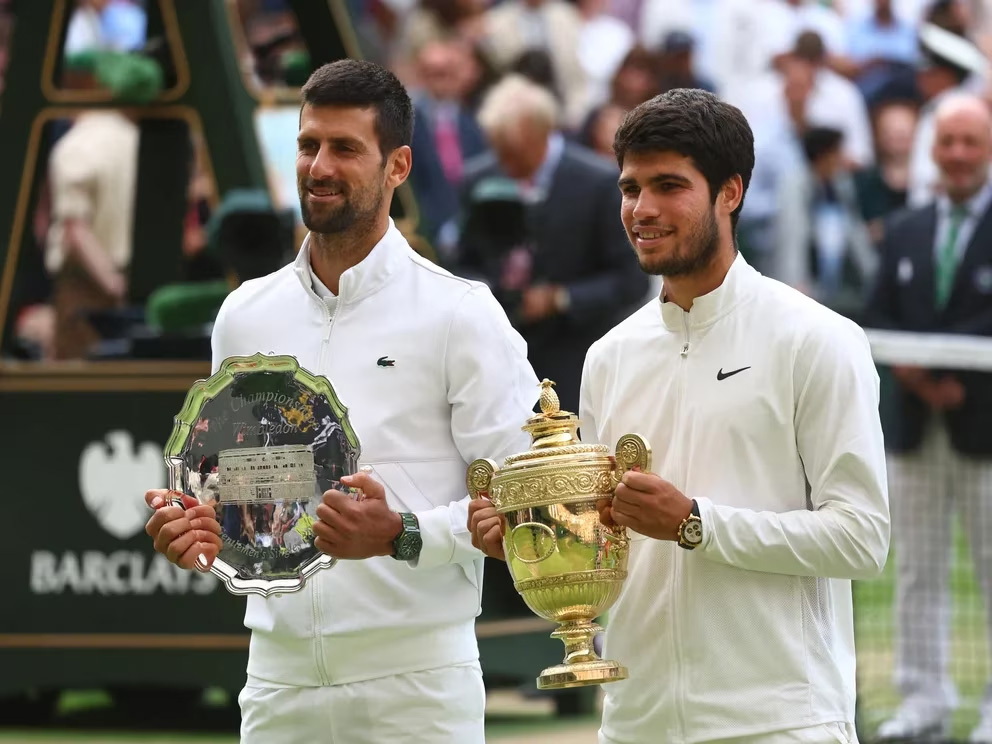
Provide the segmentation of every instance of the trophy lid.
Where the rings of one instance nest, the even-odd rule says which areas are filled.
[[[540,405],[541,411],[528,419],[522,429],[531,434],[532,442],[529,450],[505,458],[505,466],[523,465],[550,458],[581,456],[608,457],[608,448],[603,445],[582,443],[577,432],[582,423],[574,413],[561,410],[559,398],[553,389],[554,382],[546,378],[541,383]]]
[[[540,407],[542,412],[529,418],[522,428],[532,435],[531,451],[576,444],[580,442],[577,431],[581,424],[577,416],[570,412],[561,410],[559,398],[553,388],[554,382],[546,378],[541,381]]]

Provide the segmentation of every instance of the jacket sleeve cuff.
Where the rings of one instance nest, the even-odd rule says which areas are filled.
[[[712,501],[707,498],[694,498],[699,512],[702,529],[702,540],[696,549],[705,552],[708,547],[713,543],[714,526],[714,521],[716,517],[716,511],[713,507]]]

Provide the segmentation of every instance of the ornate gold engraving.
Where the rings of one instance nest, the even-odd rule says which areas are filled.
[[[518,581],[513,584],[517,592],[534,591],[555,587],[554,588],[586,583],[591,581],[602,582],[621,582],[626,579],[627,570],[613,570],[599,569],[555,576],[539,577]]]

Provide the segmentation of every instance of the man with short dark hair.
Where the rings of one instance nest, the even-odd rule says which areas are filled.
[[[614,149],[621,169],[622,221],[644,272],[664,277],[662,295],[618,325],[590,348],[583,371],[580,416],[584,441],[614,444],[624,433],[637,432],[651,442],[654,472],[626,472],[613,498],[599,501],[601,522],[628,528],[631,543],[626,584],[610,615],[603,655],[628,667],[629,679],[607,685],[600,744],[701,744],[830,744],[855,742],[855,672],[851,580],[879,575],[889,548],[889,522],[883,446],[878,411],[878,379],[865,335],[857,326],[795,290],[758,274],[737,252],[734,232],[754,162],[752,132],[740,111],[704,91],[680,89],[659,96],[630,111],[616,134]],[[492,556],[502,557],[499,516],[482,498],[468,509],[473,540]]]
[[[246,282],[227,298],[217,317],[212,339],[214,371],[226,357],[258,353],[295,355],[302,367],[331,380],[362,446],[359,464],[372,470],[340,479],[347,487],[363,490],[362,501],[331,489],[316,508],[315,547],[341,560],[331,569],[314,574],[299,593],[248,598],[245,623],[252,631],[246,686],[241,694],[242,744],[384,744],[482,744],[485,700],[474,623],[480,609],[483,559],[466,532],[465,471],[472,458],[508,455],[526,448],[529,440],[519,427],[530,415],[539,390],[522,342],[486,286],[451,275],[417,255],[388,218],[393,191],[410,175],[413,105],[394,74],[367,61],[343,60],[317,69],[303,88],[297,155],[297,180],[304,222],[310,231],[295,262],[270,275]],[[188,569],[199,555],[217,556],[219,527],[210,506],[168,507],[166,491],[152,490],[145,499],[156,511],[146,527],[158,550]],[[394,364],[376,365],[384,353]]]

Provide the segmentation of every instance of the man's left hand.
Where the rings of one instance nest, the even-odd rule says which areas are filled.
[[[625,473],[617,487],[611,503],[600,508],[601,520],[609,526],[611,522],[628,528],[648,537],[660,540],[677,540],[679,526],[692,511],[692,501],[671,484],[655,474],[632,470]]]
[[[315,548],[338,559],[362,559],[393,554],[393,542],[402,530],[402,521],[398,513],[392,511],[386,504],[384,487],[367,473],[361,472],[355,475],[342,477],[341,482],[346,486],[362,490],[363,496],[357,501],[353,495],[334,490],[326,491],[316,513],[319,521],[314,522]]]

